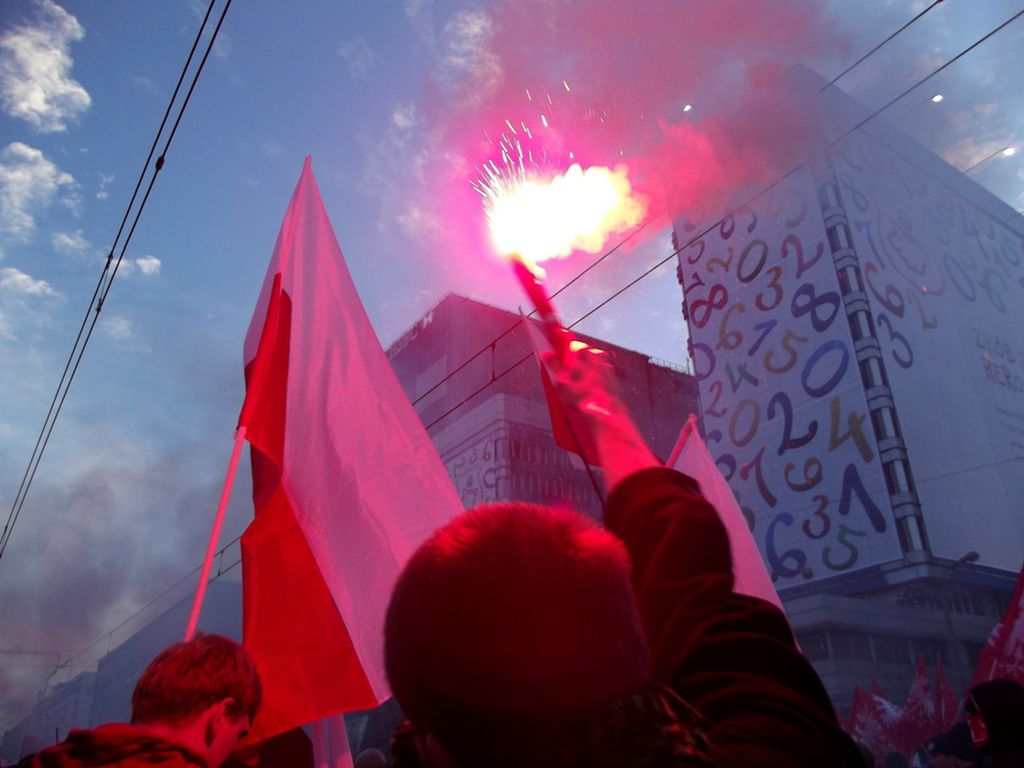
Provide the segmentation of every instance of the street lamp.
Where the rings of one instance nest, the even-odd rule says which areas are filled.
[[[1016,148],[1012,146],[1008,146],[997,150],[964,170],[962,172],[966,174],[999,155],[1006,157],[1012,157],[1016,152]]]

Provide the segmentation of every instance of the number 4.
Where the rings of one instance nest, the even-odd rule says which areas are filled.
[[[852,437],[865,463],[870,462],[874,457],[873,451],[863,431],[862,426],[866,418],[865,416],[852,411],[847,417],[847,431],[839,435],[840,424],[842,420],[840,398],[835,396],[830,403],[831,420],[829,443],[829,453],[834,450]]]

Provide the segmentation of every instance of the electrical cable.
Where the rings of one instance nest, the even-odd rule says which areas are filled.
[[[943,0],[934,0],[933,2],[899,28],[846,68],[825,85],[821,90],[825,90],[829,88],[851,71],[887,44],[930,11],[943,2]]]
[[[1022,15],[1022,10],[911,86],[823,147],[817,154],[827,151],[875,118],[884,111],[934,76],[981,44]],[[688,247],[705,236],[722,223],[724,217],[712,224],[610,296],[568,326],[570,329],[596,312],[630,288],[671,260]],[[517,320],[513,325],[438,381],[413,401],[415,405],[490,348],[499,340],[513,331],[523,320]],[[740,209],[749,205],[804,167],[813,158],[808,158],[796,166],[740,205]],[[601,256],[553,294],[552,299],[579,279],[628,240],[628,238]],[[428,429],[441,420],[443,416],[430,423]]]
[[[1020,11],[1010,18],[908,88],[899,95],[874,111],[867,117],[827,145],[822,151],[828,150],[857,130],[861,128],[899,100],[980,45],[1021,16],[1024,11]],[[645,271],[567,326],[571,329],[616,298],[638,282],[665,264],[688,247],[708,234],[724,220],[720,219],[692,237],[683,245],[676,248],[672,253]],[[148,609],[167,594],[196,574],[201,566],[197,566],[155,598],[119,624],[68,658],[69,661],[79,656]],[[458,404],[427,425],[428,430],[492,384],[499,380],[523,363],[533,357],[532,353],[527,355],[498,374],[492,374],[491,380],[465,398]],[[981,465],[961,469],[938,475],[931,476],[918,480],[918,484],[991,467],[1009,462],[1023,460],[1024,456],[1016,456]],[[509,333],[523,321],[519,320],[513,327],[506,330],[493,341],[435,384],[414,402],[417,402],[465,367],[468,363],[493,346],[495,342]],[[554,293],[552,297],[556,296],[563,291],[604,260],[631,238],[637,234],[638,230],[597,259]],[[748,205],[792,175],[809,162],[808,158],[745,202],[741,207]],[[861,61],[883,45],[942,0],[938,0],[863,57]],[[222,575],[230,571],[240,563],[240,558],[219,571],[210,581],[214,581]],[[218,552],[221,556],[227,548],[235,544],[242,537],[238,536]],[[848,73],[844,70],[833,82]],[[218,31],[223,18],[223,12],[217,27]],[[5,533],[9,539],[9,529],[5,528]],[[108,285],[104,295],[110,291]],[[120,257],[125,254],[123,248]],[[108,256],[108,265],[112,256]],[[6,546],[6,538],[2,545]]]
[[[217,23],[163,148],[154,166],[154,170],[113,269],[108,277],[113,256],[130,215],[142,183],[205,29],[216,0],[211,0],[182,70],[112,245],[53,397],[0,538],[0,559],[4,554],[65,401],[126,251],[143,212],[157,177],[164,164],[166,155],[208,58],[212,50],[232,0],[227,0],[222,10]],[[89,328],[82,337],[87,324]]]

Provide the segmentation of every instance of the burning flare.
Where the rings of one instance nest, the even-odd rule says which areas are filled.
[[[476,188],[483,195],[493,241],[497,250],[505,256],[517,255],[530,264],[548,259],[565,257],[577,250],[591,253],[600,252],[611,235],[632,228],[641,222],[647,211],[647,199],[634,194],[624,164],[615,168],[591,167],[584,171],[579,164],[573,164],[566,173],[546,181],[528,177],[521,164],[511,174],[487,173]]]

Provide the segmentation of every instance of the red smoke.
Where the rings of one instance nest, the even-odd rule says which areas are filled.
[[[789,65],[835,50],[838,42],[825,28],[821,3],[802,0],[642,0],[498,0],[487,17],[475,16],[479,44],[463,79],[436,81],[425,111],[428,130],[447,150],[426,174],[432,185],[429,198],[441,221],[458,221],[443,233],[450,252],[456,228],[471,236],[463,245],[478,253],[482,242],[471,222],[484,222],[478,199],[467,183],[475,166],[489,160],[502,161],[497,140],[513,126],[524,150],[542,170],[561,174],[574,160],[584,166],[628,164],[633,185],[650,198],[652,216],[714,212],[735,201],[735,194],[766,184],[804,158],[811,136],[804,109],[782,82]]]

